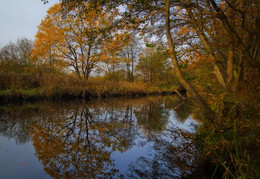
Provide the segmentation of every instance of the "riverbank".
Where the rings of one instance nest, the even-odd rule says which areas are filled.
[[[216,121],[210,122],[206,120],[203,120],[203,124],[199,127],[196,135],[196,139],[201,148],[201,160],[203,169],[198,169],[206,171],[210,178],[221,178],[225,177],[238,178],[259,178],[260,174],[259,164],[260,160],[260,134],[259,127],[260,129],[259,116],[259,99],[249,95],[242,94],[238,95],[226,95],[219,99],[220,102],[215,104],[218,112],[218,117]]]
[[[11,74],[5,74],[0,75],[1,80],[0,101],[5,104],[10,102],[29,101],[54,100],[88,99],[95,98],[118,97],[124,96],[127,97],[134,97],[150,95],[158,95],[175,94],[177,90],[177,92],[184,92],[185,90],[179,85],[170,85],[166,86],[158,83],[154,84],[149,83],[145,83],[141,81],[130,82],[124,81],[106,80],[99,78],[92,78],[88,80],[76,78],[75,77],[58,75],[46,75],[48,74],[40,75],[24,74],[20,75],[9,73]]]

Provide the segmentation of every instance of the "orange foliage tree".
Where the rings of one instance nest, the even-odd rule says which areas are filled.
[[[84,3],[65,14],[61,5],[62,4],[57,4],[49,9],[48,14],[39,26],[39,30],[36,36],[35,47],[33,53],[39,63],[47,64],[52,68],[56,68],[66,70],[71,70],[79,77],[83,77],[87,80],[98,61],[111,60],[111,55],[115,54],[126,43],[129,36],[125,32],[124,26],[120,25],[121,21],[118,10],[116,9],[108,11],[100,7],[90,8],[88,4]]]

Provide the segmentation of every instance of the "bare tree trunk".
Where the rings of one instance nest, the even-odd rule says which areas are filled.
[[[133,47],[131,47],[131,69],[132,67],[131,72],[131,82],[134,82],[134,60]]]
[[[233,90],[236,91],[238,90],[239,82],[241,79],[241,75],[243,67],[242,64],[243,58],[242,53],[239,57],[237,68],[238,69],[234,70],[233,77],[234,75]]]
[[[260,11],[259,11],[257,16],[256,23],[256,44],[254,52],[254,58],[259,64],[260,62]]]
[[[217,78],[218,82],[220,83],[222,87],[226,88],[226,85],[222,74],[217,64],[214,63],[213,65],[214,69],[214,73]]]
[[[182,72],[178,64],[178,63],[175,50],[174,47],[173,41],[171,36],[170,27],[170,20],[169,15],[170,17],[170,11],[169,0],[166,0],[165,16],[166,20],[166,34],[169,47],[170,56],[173,64],[175,68],[176,76],[177,78],[186,90],[191,94],[193,98],[200,108],[206,117],[206,118],[210,120],[214,120],[216,117],[215,113],[209,108],[201,97],[191,84],[189,84],[182,73]]]
[[[231,92],[233,85],[233,79],[234,63],[234,41],[233,37],[231,37],[230,44],[229,53],[228,51],[227,67],[227,82],[226,80],[227,87]],[[235,26],[235,18],[231,18],[230,24],[233,29]],[[231,0],[230,3],[233,6],[235,6],[235,0]],[[235,13],[233,12],[235,11],[231,10],[231,14]],[[234,88],[233,89],[234,91]]]
[[[126,63],[127,75],[127,79],[130,83],[131,79],[130,68],[130,65],[128,59]]]
[[[227,81],[226,81],[228,89],[231,90],[233,77],[233,66],[234,50],[232,44],[231,45],[231,46],[229,50],[227,65]]]
[[[132,70],[131,68],[131,82],[134,82],[134,62],[132,58],[131,66]]]

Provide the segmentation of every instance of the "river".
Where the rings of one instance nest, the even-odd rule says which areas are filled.
[[[152,96],[133,99],[125,99],[121,98],[85,101],[55,102],[44,102],[28,103],[17,105],[0,106],[0,178],[68,178],[72,177],[89,178],[105,177],[120,178],[179,178],[191,174],[196,168],[198,164],[199,153],[196,145],[193,140],[198,123],[191,118],[192,107],[184,101],[179,100],[177,96]]]

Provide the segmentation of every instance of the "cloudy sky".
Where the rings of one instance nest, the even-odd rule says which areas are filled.
[[[46,16],[46,11],[54,4],[59,2],[59,0],[49,0],[49,3],[44,5],[41,0],[0,0],[0,47],[2,47],[10,42],[16,42],[18,38],[22,38],[25,37],[29,39],[33,40],[37,32],[37,27],[40,23],[42,19]]]

